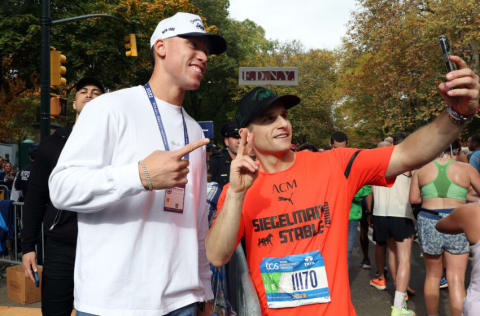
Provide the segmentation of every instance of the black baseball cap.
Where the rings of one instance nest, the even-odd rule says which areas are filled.
[[[78,81],[75,87],[77,92],[78,91],[87,85],[91,85],[95,86],[101,90],[103,94],[105,92],[104,88],[100,81],[92,77],[84,77]]]
[[[271,105],[277,101],[279,101],[288,109],[300,103],[300,98],[294,95],[288,95],[278,96],[272,91],[263,87],[257,87],[252,90],[240,100],[235,116],[238,127],[242,128],[247,126],[252,120],[265,112]]]
[[[240,138],[238,125],[237,124],[235,121],[231,121],[224,124],[221,130],[222,135],[227,138],[227,137]]]

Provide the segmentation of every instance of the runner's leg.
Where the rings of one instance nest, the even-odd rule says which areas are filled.
[[[426,276],[424,286],[424,293],[426,306],[428,315],[438,315],[439,297],[439,288],[440,280],[442,276],[443,268],[443,255],[431,255],[424,253],[424,258],[426,270]]]
[[[468,260],[469,253],[456,255],[444,252],[448,285],[451,316],[460,316],[462,309],[464,300],[466,295],[465,286],[465,276]]]
[[[375,260],[377,268],[379,278],[384,278],[385,276],[385,272],[386,252],[386,245],[381,245],[377,242],[375,250]]]
[[[396,253],[396,247],[395,240],[391,237],[389,237],[387,242],[388,258],[388,266],[390,270],[390,274],[395,285],[398,263],[398,259]]]
[[[398,265],[397,266],[395,282],[396,286],[396,290],[400,292],[406,292],[409,283],[410,275],[410,268],[411,250],[413,238],[409,237],[400,242],[395,241],[396,247],[396,252]]]

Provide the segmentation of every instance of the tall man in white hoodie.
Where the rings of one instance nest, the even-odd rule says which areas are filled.
[[[208,54],[222,54],[226,49],[226,42],[220,35],[206,34],[201,17],[188,13],[179,13],[159,23],[151,38],[150,43],[155,63],[152,76],[146,86],[138,86],[103,95],[84,108],[49,180],[51,200],[56,207],[78,212],[78,236],[75,272],[75,307],[80,313],[76,315],[128,316],[192,315],[196,314],[197,303],[212,299],[209,265],[205,255],[204,240],[208,227],[206,201],[206,162],[204,145],[208,143],[198,123],[187,114],[182,107],[185,91],[197,89],[206,70]]]

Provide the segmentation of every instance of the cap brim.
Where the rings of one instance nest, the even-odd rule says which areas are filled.
[[[278,96],[273,99],[269,102],[267,103],[263,103],[261,106],[257,107],[256,111],[253,114],[250,120],[246,121],[241,127],[244,127],[248,125],[251,121],[257,117],[261,116],[263,113],[275,103],[279,101],[284,105],[286,109],[289,109],[294,106],[300,103],[300,98],[294,95],[285,95],[281,96]]]
[[[284,96],[279,96],[274,99],[269,105],[269,106],[278,101],[282,102],[283,105],[288,109],[300,103],[300,98],[294,95],[282,95]]]
[[[227,45],[225,39],[221,36],[216,34],[212,34],[197,32],[192,32],[190,33],[179,34],[176,36],[183,37],[205,37],[208,39],[209,43],[209,53],[217,55],[222,53],[226,51]]]

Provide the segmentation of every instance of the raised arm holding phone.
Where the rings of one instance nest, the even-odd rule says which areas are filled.
[[[265,88],[255,88],[243,97],[238,106],[236,118],[240,128],[241,141],[239,151],[230,168],[230,185],[225,186],[218,204],[219,214],[207,235],[206,242],[207,257],[214,265],[219,266],[227,262],[241,238],[245,236],[247,257],[251,275],[261,303],[262,313],[270,315],[356,315],[350,297],[347,264],[347,235],[349,204],[356,192],[364,185],[391,185],[397,175],[416,168],[430,161],[455,139],[468,119],[477,112],[480,85],[478,77],[461,58],[451,55],[450,60],[457,64],[458,70],[446,74],[446,81],[439,84],[439,92],[451,110],[444,112],[432,122],[413,133],[397,146],[367,150],[346,149],[340,148],[321,153],[291,152],[292,127],[288,117],[288,109],[301,101],[292,95],[280,96]],[[392,315],[413,315],[406,305],[399,309],[392,307]],[[250,159],[250,150],[257,160]]]

